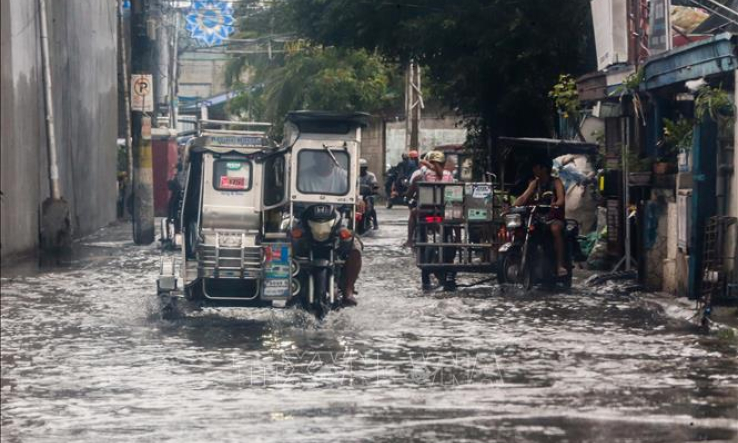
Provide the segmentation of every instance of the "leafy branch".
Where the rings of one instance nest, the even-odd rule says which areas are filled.
[[[560,74],[558,81],[548,93],[548,96],[553,99],[556,107],[564,119],[571,119],[576,127],[578,137],[583,141],[585,140],[580,128],[581,120],[581,105],[576,85],[576,80],[570,74]]]
[[[727,117],[735,114],[735,106],[731,101],[729,95],[720,87],[714,88],[704,84],[698,91],[695,101],[695,115],[700,121],[709,116],[712,120],[717,120],[721,117]]]
[[[664,161],[674,161],[679,151],[689,151],[692,145],[694,122],[692,119],[680,118],[676,121],[666,118],[663,120],[664,126],[664,135],[658,146],[660,151],[659,160]]]

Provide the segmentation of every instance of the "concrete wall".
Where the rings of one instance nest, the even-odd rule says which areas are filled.
[[[452,115],[429,115],[421,117],[419,138],[420,152],[424,153],[431,150],[435,146],[450,144],[461,144],[466,141],[467,131],[459,122],[458,118]],[[395,165],[401,160],[401,155],[405,150],[405,121],[399,121],[397,122],[391,122],[386,124],[386,162]]]
[[[179,90],[178,95],[184,97],[191,97],[208,98],[227,91],[225,83],[225,70],[229,59],[225,55],[197,53],[183,53],[179,59]]]
[[[362,133],[362,149],[361,156],[369,162],[369,170],[375,174],[380,184],[380,194],[384,196],[384,182],[387,165],[394,166],[401,160],[401,156],[405,149],[405,121],[399,121],[385,122],[381,117],[373,117]],[[429,151],[432,147],[447,144],[462,144],[466,139],[466,129],[459,125],[456,118],[435,113],[431,113],[422,117],[420,135],[421,152]]]
[[[381,118],[373,117],[370,121],[368,126],[362,130],[361,157],[367,160],[369,164],[369,170],[375,174],[380,184],[380,194],[384,195],[384,186],[385,168],[384,164],[385,160],[385,154],[384,133],[385,123]]]
[[[51,65],[54,87],[54,105],[62,194],[70,204],[75,235],[81,235],[115,220],[116,210],[117,56],[117,34],[115,2],[48,1]],[[38,223],[41,203],[49,194],[41,67],[37,2],[30,0],[2,0],[0,14],[1,27],[0,34],[2,54],[0,91],[2,110],[0,146],[2,205],[0,213],[0,254],[3,259],[36,248],[38,243]]]

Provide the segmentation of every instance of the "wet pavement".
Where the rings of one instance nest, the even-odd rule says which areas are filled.
[[[359,288],[360,307],[333,313],[321,324],[298,310],[207,310],[172,322],[159,319],[155,294],[159,255],[155,247],[136,248],[130,241],[130,225],[109,227],[81,241],[80,251],[69,264],[39,271],[33,266],[3,268],[1,307],[2,333],[2,442],[233,441],[383,441],[618,442],[738,441],[738,353],[735,342],[700,335],[686,322],[668,317],[660,307],[637,296],[610,291],[595,292],[579,287],[566,294],[504,290],[491,284],[454,293],[422,293],[411,253],[400,247],[405,232],[403,208],[380,212],[381,229],[365,239],[365,266]]]

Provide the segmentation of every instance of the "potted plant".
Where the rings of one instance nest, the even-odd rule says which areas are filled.
[[[641,158],[639,153],[636,151],[630,151],[627,156],[627,162],[629,174],[629,181],[631,186],[646,186],[650,184],[652,172],[653,162],[651,158]]]
[[[695,100],[695,115],[700,121],[707,117],[715,120],[724,119],[733,117],[735,113],[735,106],[731,101],[729,94],[720,87],[712,87],[705,85],[698,90]]]
[[[675,121],[668,119],[663,119],[664,127],[664,132],[663,137],[659,142],[657,146],[659,153],[654,164],[654,173],[659,174],[664,174],[672,172],[675,168],[678,155],[688,153],[692,146],[694,120],[681,117]]]

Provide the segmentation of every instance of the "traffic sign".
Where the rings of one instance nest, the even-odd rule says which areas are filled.
[[[149,74],[133,74],[131,77],[131,111],[148,112],[153,112],[154,108],[153,89],[152,76]]]

